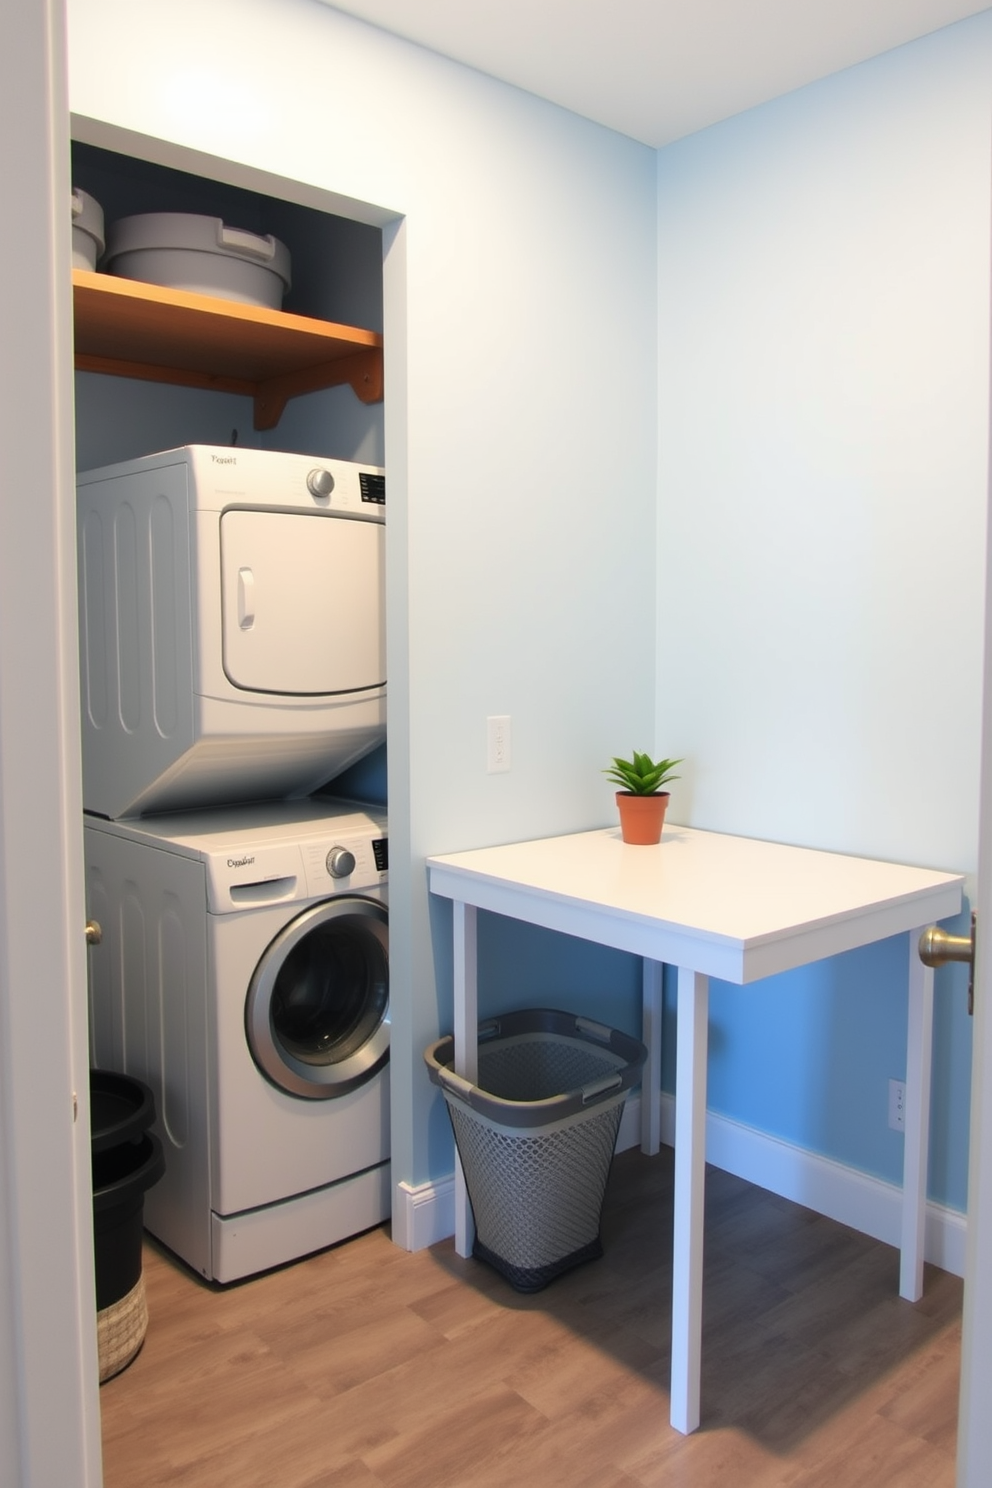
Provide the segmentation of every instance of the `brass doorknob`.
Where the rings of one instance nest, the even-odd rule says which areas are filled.
[[[972,911],[970,937],[953,936],[935,926],[929,927],[921,933],[918,949],[920,958],[925,965],[934,968],[953,962],[969,964],[968,1013],[973,1014],[974,998],[974,971],[976,936],[976,914]]]
[[[98,921],[91,919],[86,922],[85,931],[85,938],[88,946],[99,945],[102,940],[102,928]]]

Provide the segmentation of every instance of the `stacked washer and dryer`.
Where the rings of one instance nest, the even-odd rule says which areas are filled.
[[[381,1223],[390,1213],[389,1090],[388,832],[385,813],[373,806],[312,794],[385,740],[384,540],[385,479],[379,468],[268,451],[192,446],[81,474],[77,479],[84,826],[88,913],[103,930],[90,955],[91,1062],[144,1079],[155,1093],[167,1174],[145,1197],[145,1226],[198,1272],[224,1283],[288,1261]]]

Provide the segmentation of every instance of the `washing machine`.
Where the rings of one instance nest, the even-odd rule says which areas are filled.
[[[77,501],[84,809],[111,819],[260,799],[309,795],[384,741],[386,721],[384,598],[385,475],[379,467],[270,451],[193,445],[80,474]]]
[[[101,927],[103,939],[89,950],[91,1063],[139,1077],[152,1087],[166,1160],[165,1177],[145,1197],[145,1227],[205,1277],[224,1283],[279,1265],[379,1224],[390,1214],[389,1113],[388,837],[385,814],[374,807],[326,800],[268,803],[116,822],[88,816],[84,825],[87,912]]]

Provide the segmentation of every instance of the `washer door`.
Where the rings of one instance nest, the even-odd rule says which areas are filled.
[[[251,979],[245,1013],[247,1041],[257,1066],[272,1083],[291,1094],[310,1099],[325,1099],[343,1095],[372,1078],[389,1057],[388,911],[379,901],[345,896],[312,906],[286,925],[265,950]]]

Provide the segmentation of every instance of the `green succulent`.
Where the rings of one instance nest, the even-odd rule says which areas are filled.
[[[654,762],[648,754],[633,751],[632,760],[614,757],[612,766],[603,772],[619,789],[637,795],[652,795],[667,781],[680,778],[672,773],[675,766],[681,763],[682,759],[666,759]]]

